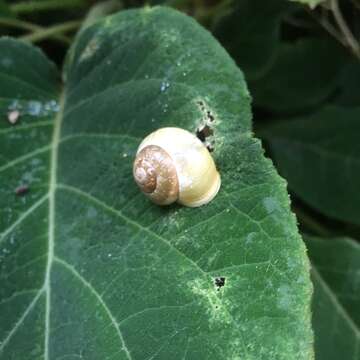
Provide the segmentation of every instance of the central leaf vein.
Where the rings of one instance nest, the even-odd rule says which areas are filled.
[[[55,199],[57,175],[58,149],[61,129],[61,125],[63,117],[64,101],[64,95],[60,99],[60,109],[55,119],[52,142],[52,147],[50,165],[49,201],[49,210],[48,243],[48,258],[46,268],[44,284],[44,288],[46,292],[45,323],[45,328],[44,359],[49,360],[49,348],[50,326],[50,315],[51,293],[51,270],[54,254],[55,223]]]

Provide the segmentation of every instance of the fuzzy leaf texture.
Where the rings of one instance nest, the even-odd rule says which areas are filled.
[[[1,228],[0,247],[1,284],[0,291],[0,358],[4,360],[61,359],[111,360],[178,359],[210,360],[233,359],[312,359],[312,337],[309,311],[311,290],[307,257],[292,214],[284,181],[278,176],[270,161],[264,158],[260,142],[251,136],[250,98],[242,73],[218,43],[192,19],[172,10],[160,8],[123,11],[90,26],[79,35],[68,56],[64,73],[65,85],[60,89],[58,71],[37,49],[11,39],[2,39],[0,43],[0,107],[2,119],[0,133],[0,224]],[[205,123],[213,128],[214,157],[222,177],[222,187],[214,201],[204,207],[193,209],[178,206],[160,207],[153,204],[140,193],[132,178],[132,164],[137,147],[144,136],[160,127],[177,126],[194,132]],[[218,276],[224,278],[223,286],[216,285]]]

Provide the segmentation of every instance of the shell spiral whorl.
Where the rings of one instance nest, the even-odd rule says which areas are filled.
[[[149,145],[145,147],[138,153],[133,166],[133,173],[135,181],[142,191],[156,203],[160,205],[166,205],[176,201],[179,193],[179,186],[177,174],[172,158],[167,153],[167,152],[157,145]]]

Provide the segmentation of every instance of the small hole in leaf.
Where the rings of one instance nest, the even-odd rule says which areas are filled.
[[[225,286],[226,278],[224,277],[216,277],[214,281],[215,285],[216,286],[218,291],[224,286]]]
[[[199,139],[200,141],[204,143],[204,144],[210,152],[214,151],[214,144],[213,137],[212,140],[207,139],[214,134],[214,132],[212,128],[208,125],[203,125],[196,130],[196,135]]]
[[[212,115],[210,111],[207,111],[207,117],[211,123],[212,122],[215,120],[215,119],[213,115]]]
[[[205,125],[200,128],[198,128],[196,132],[196,136],[203,142],[205,142],[207,138],[208,137],[214,134],[213,128],[212,130],[211,127],[207,125]]]
[[[206,146],[209,152],[213,152],[214,150],[215,149],[213,144],[209,143],[207,143]]]
[[[197,103],[202,111],[206,110],[205,109],[205,106],[203,101],[198,101]]]

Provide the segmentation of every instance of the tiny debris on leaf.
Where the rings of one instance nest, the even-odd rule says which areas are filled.
[[[18,187],[15,190],[15,194],[18,196],[22,196],[29,192],[29,186],[26,185],[22,185]]]
[[[9,112],[8,113],[8,122],[13,125],[15,125],[18,121],[20,114],[21,113],[17,110],[13,110]]]

